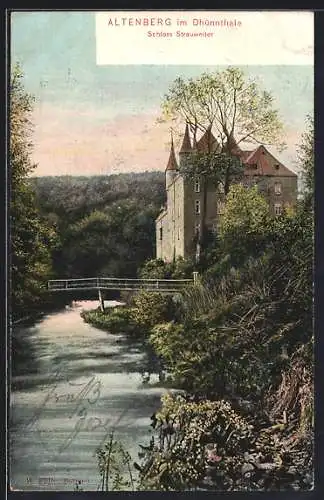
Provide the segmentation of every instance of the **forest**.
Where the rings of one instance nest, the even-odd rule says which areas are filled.
[[[11,213],[12,263],[12,309],[17,316],[27,310],[42,308],[47,300],[44,285],[49,278],[106,275],[157,277],[187,277],[195,270],[199,271],[199,284],[188,288],[182,298],[141,292],[135,296],[130,306],[103,313],[96,310],[83,315],[85,321],[107,330],[110,334],[126,331],[128,335],[141,336],[159,357],[167,383],[184,391],[175,397],[167,393],[151,420],[156,436],[141,447],[141,460],[133,466],[139,471],[139,489],[178,491],[208,489],[223,491],[282,490],[311,490],[313,483],[314,410],[313,405],[313,333],[314,127],[312,117],[305,117],[305,130],[297,151],[304,189],[295,207],[274,218],[256,187],[244,188],[235,181],[236,165],[232,165],[226,151],[214,161],[214,156],[199,157],[184,175],[193,176],[204,171],[226,186],[226,206],[217,235],[210,240],[203,227],[199,237],[200,257],[198,262],[179,259],[167,264],[154,258],[154,220],[165,200],[164,177],[163,172],[94,177],[78,177],[32,178],[33,165],[30,159],[30,115],[33,99],[24,92],[21,72],[15,71],[11,85],[11,144],[10,159],[12,190]],[[250,126],[259,131],[259,140],[278,140],[282,127],[269,93],[259,93],[255,86],[244,87],[245,81],[239,70],[228,70],[187,84],[178,78],[164,102],[164,119],[182,115],[193,127],[206,129],[218,118],[219,106],[201,109],[204,93],[215,87],[226,104],[226,89],[235,93],[235,107],[230,103],[221,117],[227,117],[234,110],[230,125],[220,118],[217,122],[226,145],[231,144],[241,124],[242,137],[246,137]],[[103,479],[108,475],[112,449],[108,447],[97,452],[99,469]],[[185,107],[189,93],[193,92],[189,110]],[[240,107],[239,98],[245,88],[244,97]],[[194,115],[194,99],[198,99]],[[240,120],[234,128],[239,111]]]
[[[53,256],[53,271],[57,277],[68,277],[72,278],[102,276],[136,277],[137,269],[148,259],[154,257],[155,247],[155,218],[165,200],[164,176],[162,172],[144,172],[139,174],[132,173],[93,177],[53,177],[31,178],[31,185],[35,193],[37,209],[44,219],[54,228],[59,237],[59,241]]]

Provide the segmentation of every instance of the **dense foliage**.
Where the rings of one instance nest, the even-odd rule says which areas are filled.
[[[10,195],[10,225],[11,285],[12,299],[11,304],[13,316],[27,313],[47,301],[46,294],[46,280],[50,277],[52,272],[51,251],[58,246],[59,242],[56,232],[52,225],[40,215],[37,209],[34,192],[29,177],[35,168],[31,159],[32,145],[31,141],[32,127],[31,116],[33,108],[33,98],[25,92],[23,84],[23,75],[18,65],[13,70],[10,85],[10,140],[9,157]]]
[[[167,295],[157,292],[150,292],[142,291],[136,293],[131,300],[131,304],[127,307],[108,308],[103,312],[99,309],[92,311],[85,311],[80,314],[85,321],[90,323],[113,334],[124,333],[128,333],[134,336],[147,336],[153,326],[166,321],[169,321],[176,316],[176,303],[174,299],[171,295]]]
[[[272,94],[261,87],[260,82],[253,78],[247,78],[242,69],[235,67],[230,67],[220,71],[204,73],[198,77],[185,80],[179,77],[172,83],[162,103],[162,119],[180,120],[187,122],[195,135],[199,130],[204,131],[212,125],[216,128],[218,137],[222,145],[226,144],[230,147],[233,137],[239,145],[243,141],[265,143],[282,143],[283,127],[278,111],[274,105],[274,98]]]
[[[299,163],[301,168],[302,178],[304,186],[304,202],[308,207],[311,211],[313,209],[314,197],[314,118],[308,114],[307,118],[306,129],[302,137],[302,141],[297,150]]]
[[[151,259],[145,262],[141,267],[138,272],[139,278],[144,279],[192,279],[192,275],[194,268],[194,264],[191,260],[187,259],[183,259],[182,257],[177,257],[174,261],[170,262],[165,262],[161,259]]]
[[[159,489],[196,489],[209,487],[216,490],[251,489],[310,489],[313,483],[313,342],[313,213],[311,201],[313,194],[312,176],[313,164],[312,133],[304,134],[301,147],[306,190],[295,211],[289,211],[277,217],[270,217],[267,205],[254,188],[232,187],[227,196],[227,203],[218,236],[200,272],[200,284],[189,288],[184,296],[181,316],[151,329],[150,342],[163,361],[176,386],[188,392],[189,401],[163,402],[161,410],[156,416],[160,431],[160,439],[151,443],[141,465],[143,485]],[[212,434],[220,427],[215,422],[207,429],[204,418],[208,405],[218,404],[222,401],[229,403],[237,415],[248,423],[248,438],[244,451],[238,445],[234,453],[225,446],[219,451],[218,437]],[[211,464],[202,447],[207,441],[216,452],[217,460]],[[193,410],[202,423],[193,427]],[[188,444],[193,438],[201,444],[197,447]],[[230,418],[226,417],[222,425],[230,427]],[[195,404],[207,405],[200,413]],[[175,414],[181,416],[180,435],[178,418]],[[163,432],[170,436],[163,442]],[[190,460],[194,460],[188,473]]]
[[[302,440],[293,437],[284,424],[279,424],[262,428],[257,420],[252,423],[250,417],[243,416],[226,400],[207,400],[193,401],[183,396],[165,395],[162,399],[162,409],[155,414],[152,425],[156,432],[150,442],[149,446],[143,447],[139,455],[143,461],[142,465],[136,464],[140,472],[140,489],[172,491],[187,490],[245,491],[266,490],[279,490],[309,488],[312,480],[310,455],[306,460],[303,446],[307,445],[307,438]],[[292,462],[289,449],[293,440],[293,446],[298,446],[294,454],[300,458],[298,464]]]
[[[155,249],[155,218],[165,198],[164,174],[160,172],[147,172],[139,174],[122,174],[107,176],[81,177],[45,177],[32,179],[37,196],[38,208],[45,218],[56,226],[61,238],[61,248],[54,254],[54,271],[58,277],[80,277],[107,276],[130,277],[136,276],[137,270],[146,260],[153,257]]]

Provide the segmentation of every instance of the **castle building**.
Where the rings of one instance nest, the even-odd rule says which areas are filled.
[[[217,232],[217,227],[225,205],[225,196],[223,186],[219,185],[216,190],[215,184],[202,177],[194,179],[185,178],[180,172],[179,168],[186,162],[195,151],[202,152],[218,152],[222,150],[210,128],[204,133],[198,141],[192,144],[190,137],[188,124],[186,127],[177,161],[173,140],[171,140],[171,149],[165,172],[167,199],[166,205],[159,214],[156,220],[156,258],[169,262],[178,257],[188,258],[195,253],[195,239],[199,233],[202,222],[202,217],[204,182],[207,182],[206,191],[207,192],[205,222],[208,229],[213,232]],[[285,207],[295,205],[297,198],[297,175],[281,163],[262,144],[253,150],[243,150],[233,141],[230,150],[232,155],[239,157],[244,167],[244,174],[241,183],[246,186],[257,185],[259,190],[267,200],[272,214],[280,215]]]

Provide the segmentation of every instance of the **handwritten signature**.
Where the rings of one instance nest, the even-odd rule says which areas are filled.
[[[102,446],[111,432],[113,422],[111,418],[102,419],[96,416],[89,416],[88,414],[101,396],[102,383],[97,376],[91,376],[86,382],[78,383],[68,380],[67,375],[63,376],[63,367],[61,364],[51,378],[51,388],[46,394],[42,402],[37,408],[32,417],[27,423],[27,428],[35,428],[42,446],[48,451],[53,451],[53,447],[49,447],[49,442],[53,444],[48,432],[41,430],[39,426],[41,417],[44,416],[49,404],[53,404],[68,403],[68,410],[67,415],[69,419],[77,419],[73,428],[67,437],[57,449],[55,455],[58,455],[68,448],[80,432],[100,430],[104,431],[104,435],[98,447]],[[78,391],[61,393],[57,390],[60,382],[65,382],[71,387],[78,387]]]

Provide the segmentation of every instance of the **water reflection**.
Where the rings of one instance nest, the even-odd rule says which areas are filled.
[[[39,370],[39,365],[37,357],[37,353],[31,337],[26,333],[26,327],[15,327],[13,331],[11,338],[11,372],[12,376],[14,376],[32,373],[37,373]]]
[[[15,358],[12,383],[10,425],[11,457],[11,482],[15,488],[29,490],[50,489],[72,490],[73,486],[70,479],[88,479],[84,489],[97,490],[99,478],[94,451],[112,430],[136,461],[139,444],[146,444],[150,438],[150,417],[158,407],[163,388],[156,386],[161,368],[149,345],[138,339],[128,338],[124,335],[110,335],[83,322],[80,316],[81,309],[97,307],[95,302],[83,302],[61,311],[49,314],[32,326],[15,328],[13,334],[15,341]],[[44,477],[53,479],[44,482]]]

